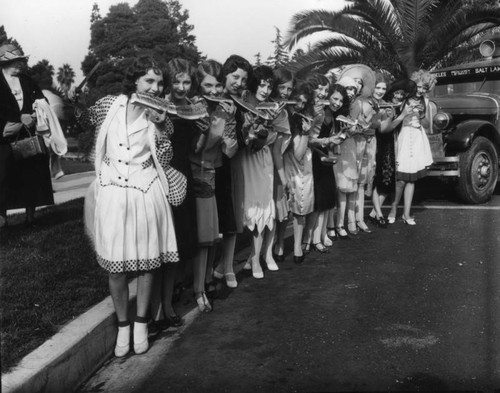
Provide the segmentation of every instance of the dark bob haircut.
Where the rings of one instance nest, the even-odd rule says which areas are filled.
[[[251,79],[252,75],[252,67],[248,61],[242,57],[238,55],[231,55],[224,63],[222,67],[222,73],[223,83],[225,84],[227,75],[232,73],[236,71],[237,69],[241,69],[247,72],[248,79]]]
[[[129,96],[136,91],[136,83],[139,78],[145,75],[151,70],[157,75],[164,75],[160,67],[158,62],[149,56],[141,56],[134,60],[130,66],[126,69],[125,76],[123,83],[123,93]]]
[[[218,81],[222,83],[223,82],[222,71],[222,65],[218,62],[214,60],[210,59],[202,62],[198,65],[197,70],[197,79],[200,84],[204,78],[208,75],[212,76]]]
[[[193,63],[185,59],[179,58],[174,58],[167,63],[165,73],[165,77],[166,93],[171,92],[173,84],[174,84],[178,75],[185,73],[190,77],[192,85],[188,95],[190,95],[197,90],[197,70]]]
[[[344,86],[337,84],[332,84],[329,91],[330,97],[336,92],[340,93],[342,95],[343,99],[343,104],[342,106],[337,113],[338,114],[346,115],[349,113],[349,109],[350,105],[349,100],[347,93],[347,92]]]
[[[291,97],[296,100],[299,96],[303,95],[306,99],[306,103],[304,111],[311,115],[313,114],[314,94],[315,87],[309,83],[304,81],[300,81],[302,82],[297,83],[296,87],[295,87]]]
[[[281,85],[291,81],[293,82],[293,85],[295,85],[295,81],[294,74],[290,71],[284,68],[279,68],[274,70],[274,75],[275,83],[273,91],[271,95],[273,97],[277,97],[279,96],[279,92],[278,88],[280,84]]]
[[[251,78],[249,78],[248,85],[248,89],[251,93],[255,94],[259,85],[260,85],[261,81],[266,81],[270,83],[272,88],[274,86],[275,80],[273,71],[270,67],[263,65],[257,66],[253,69],[253,74]]]

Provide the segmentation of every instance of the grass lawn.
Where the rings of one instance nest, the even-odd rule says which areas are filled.
[[[83,197],[69,202],[44,209],[36,213],[36,226],[27,229],[23,224],[24,214],[9,216],[9,227],[2,229],[0,237],[1,273],[0,280],[1,310],[1,371],[5,372],[22,358],[52,336],[62,326],[108,296],[107,275],[95,260],[93,249],[84,233],[82,219]]]

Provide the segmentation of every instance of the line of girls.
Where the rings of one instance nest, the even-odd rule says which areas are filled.
[[[173,59],[164,67],[150,57],[137,57],[126,71],[121,95],[104,97],[90,107],[76,112],[81,125],[96,129],[95,160],[96,180],[90,187],[85,202],[85,223],[95,248],[98,263],[108,272],[110,291],[118,321],[115,355],[121,357],[129,354],[132,338],[135,354],[141,354],[149,350],[148,328],[158,330],[181,326],[183,322],[172,307],[175,284],[191,273],[195,300],[200,312],[211,312],[212,306],[206,289],[212,278],[223,279],[228,287],[235,288],[238,284],[233,269],[236,236],[246,228],[252,235],[252,250],[246,265],[256,279],[264,278],[263,265],[274,272],[284,257],[284,233],[290,212],[293,217],[294,241],[294,262],[302,263],[311,243],[320,252],[326,252],[329,238],[348,236],[343,229],[344,213],[353,192],[343,186],[347,181],[354,187],[363,184],[348,163],[348,156],[355,154],[347,148],[360,127],[342,126],[336,119],[341,114],[348,115],[356,105],[349,93],[353,86],[340,80],[336,85],[320,74],[309,75],[305,80],[297,81],[284,69],[273,70],[265,66],[252,67],[248,61],[237,55],[232,55],[222,65],[210,59],[196,66],[184,59]],[[191,120],[148,109],[131,99],[136,92],[162,98],[179,107],[204,102],[209,117]],[[284,110],[268,110],[265,118],[247,109],[270,100],[291,100]],[[128,279],[130,272],[137,276],[136,312],[132,332],[128,303],[129,296]],[[184,174],[185,199],[175,201],[172,169]],[[333,208],[337,205],[338,214],[334,224]],[[372,98],[379,101],[384,94],[380,92]],[[219,258],[214,264],[217,246]],[[390,123],[400,121],[401,114]]]

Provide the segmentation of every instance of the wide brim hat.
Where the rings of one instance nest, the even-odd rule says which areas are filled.
[[[372,93],[375,87],[375,83],[376,79],[375,76],[375,72],[369,67],[363,64],[355,64],[346,66],[339,74],[339,79],[342,79],[344,77],[350,77],[354,79],[358,78],[363,80],[363,87],[358,95],[365,97],[369,97]]]
[[[392,99],[393,94],[397,91],[402,90],[404,93],[406,97],[412,96],[416,93],[417,86],[415,82],[409,79],[401,79],[393,82],[389,87],[385,96],[386,98],[391,99]]]
[[[355,87],[357,90],[358,85],[355,80],[351,77],[347,76],[344,76],[337,80],[336,84],[338,84],[344,87],[344,88],[351,87]]]
[[[27,60],[29,56],[24,55],[19,47],[13,44],[5,44],[0,46],[0,65],[9,63],[18,60]]]

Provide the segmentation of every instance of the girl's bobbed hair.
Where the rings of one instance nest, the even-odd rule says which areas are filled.
[[[174,58],[167,63],[165,71],[165,80],[166,92],[169,93],[172,89],[172,87],[175,82],[178,75],[185,73],[190,77],[192,85],[191,84],[190,94],[196,91],[198,83],[197,76],[197,69],[192,62],[185,59],[179,58]]]
[[[157,75],[163,75],[163,72],[159,64],[156,60],[149,56],[141,56],[132,61],[132,62],[127,68],[125,72],[125,77],[123,83],[123,93],[129,96],[136,91],[136,83],[139,78],[145,75],[151,70]]]
[[[262,81],[266,81],[270,83],[274,88],[275,82],[273,70],[269,67],[264,65],[254,67],[252,76],[248,82],[248,89],[251,93],[255,94],[259,85]]]

